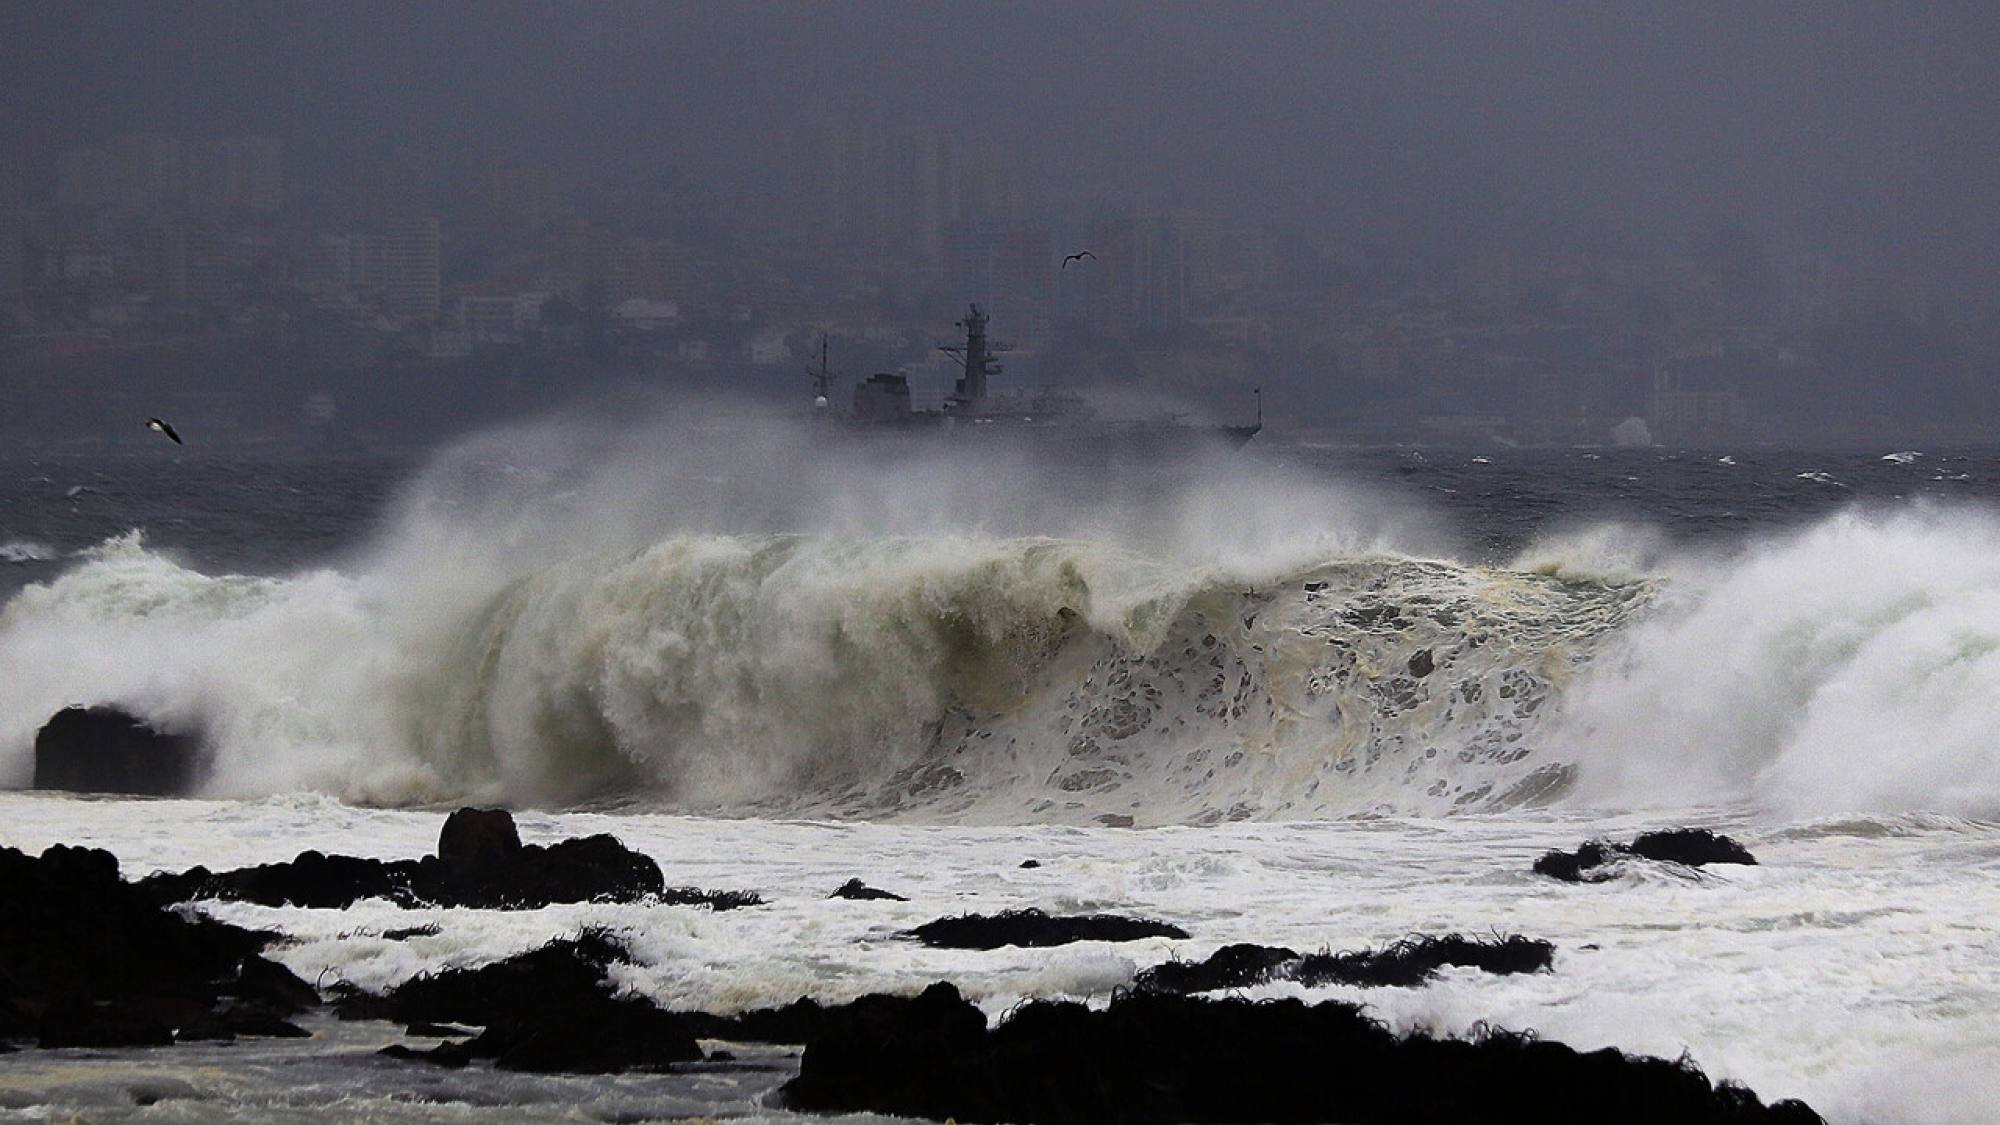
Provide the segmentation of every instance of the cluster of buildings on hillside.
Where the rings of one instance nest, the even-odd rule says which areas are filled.
[[[371,370],[492,366],[522,386],[544,373],[550,399],[577,376],[727,381],[761,394],[804,394],[798,370],[828,337],[841,364],[908,373],[918,394],[940,393],[952,370],[933,350],[968,301],[981,302],[1012,349],[997,388],[1116,383],[1169,400],[1228,408],[1251,386],[1269,387],[1292,421],[1356,440],[1604,442],[1615,432],[1674,443],[1779,436],[1792,401],[1828,370],[1818,333],[1858,309],[1903,326],[1951,381],[1976,384],[1999,351],[1984,313],[1939,300],[1915,277],[1869,277],[1820,256],[1767,257],[1747,238],[1680,254],[1612,254],[1476,243],[1449,254],[1318,237],[1191,207],[1090,204],[1072,215],[1032,203],[1019,162],[994,143],[961,143],[946,131],[882,129],[826,118],[788,137],[783,177],[765,192],[719,197],[695,187],[580,182],[533,163],[501,161],[426,180],[392,164],[353,172],[351,189],[299,184],[281,142],[259,137],[124,136],[57,154],[43,167],[0,177],[0,358],[12,372],[68,372],[81,382],[113,378],[110,358],[256,340],[284,359],[270,377],[323,424]]]

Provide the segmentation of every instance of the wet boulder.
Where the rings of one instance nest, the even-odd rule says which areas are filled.
[[[830,1010],[841,1010],[845,1005],[831,1009],[806,996],[781,1007],[750,1010],[731,1016],[721,1016],[703,1012],[682,1013],[694,1033],[701,1038],[729,1040],[735,1042],[754,1042],[804,1045],[824,1028]]]
[[[388,1056],[458,1067],[476,1059],[491,1059],[498,1069],[553,1073],[614,1073],[635,1070],[657,1070],[703,1057],[687,1021],[638,997],[615,995],[606,979],[610,965],[629,956],[621,941],[606,931],[592,929],[490,965],[419,976],[391,991],[381,1012],[416,1029],[465,1024],[483,1027],[476,1037],[423,1050],[399,1044],[384,1051]]]
[[[1073,1002],[1030,1001],[989,1031],[978,1009],[942,983],[914,999],[865,998],[828,1021],[803,1052],[799,1074],[774,1099],[787,1109],[1045,1125],[1240,1121],[1347,1122],[1355,1125],[1527,1121],[1564,1125],[1615,1120],[1643,1125],[1702,1121],[1724,1125],[1808,1125],[1822,1119],[1799,1101],[1765,1104],[1743,1086],[1713,1084],[1689,1062],[1628,1056],[1614,1050],[1583,1052],[1525,1034],[1491,1030],[1472,1040],[1398,1037],[1351,1004],[1197,999],[1146,991],[1118,995],[1101,1011]]]
[[[318,1002],[317,993],[287,970],[257,955],[274,936],[160,908],[138,887],[121,880],[117,860],[107,852],[56,845],[35,858],[9,848],[0,851],[0,1038],[31,1039],[46,1047],[164,1045],[177,1039],[242,1034],[280,1034],[274,1021]]]
[[[1629,848],[1632,853],[1652,860],[1698,866],[1713,864],[1731,864],[1756,865],[1757,861],[1747,849],[1733,839],[1710,830],[1683,828],[1643,833],[1635,838]]]
[[[866,885],[858,878],[852,878],[835,890],[828,898],[856,900],[875,900],[908,901],[906,897],[891,892]]]
[[[1572,852],[1549,851],[1537,859],[1533,867],[1535,873],[1567,882],[1600,882],[1615,875],[1614,862],[1634,857],[1695,867],[1713,864],[1734,864],[1755,865],[1757,861],[1747,848],[1727,836],[1705,829],[1682,828],[1643,833],[1627,844],[1591,840]]]
[[[182,873],[158,873],[140,882],[146,893],[162,904],[211,898],[273,905],[338,908],[376,897],[406,907],[433,905],[496,909],[534,909],[557,903],[596,901],[632,902],[651,897],[672,904],[701,904],[719,910],[762,903],[754,893],[667,887],[657,862],[604,833],[543,846],[521,844],[512,816],[503,810],[462,809],[448,817],[440,834],[438,854],[415,859],[381,860],[304,851],[290,861],[216,873],[199,866]]]
[[[1183,940],[1189,936],[1184,930],[1165,922],[1106,914],[1078,915],[1050,915],[1032,908],[989,915],[970,914],[934,920],[914,928],[909,934],[927,946],[946,948],[989,950],[1007,946],[1046,947],[1082,941],[1126,942],[1158,937]]]
[[[1441,936],[1417,934],[1379,950],[1368,949],[1300,955],[1287,948],[1242,944],[1224,946],[1202,962],[1171,961],[1143,970],[1136,978],[1135,987],[1145,990],[1182,994],[1246,987],[1277,980],[1291,980],[1311,987],[1338,984],[1366,987],[1417,986],[1427,982],[1445,966],[1473,967],[1498,975],[1544,971],[1552,965],[1554,947],[1550,942],[1513,935],[1471,939],[1455,933]]]
[[[505,810],[464,807],[449,815],[440,832],[437,854],[447,876],[468,883],[484,882],[502,874],[519,861],[523,848],[513,817]]]
[[[1550,942],[1516,935],[1486,939],[1467,938],[1457,933],[1441,936],[1419,935],[1399,941],[1381,950],[1312,954],[1287,969],[1286,977],[1311,987],[1335,983],[1362,986],[1415,986],[1428,982],[1441,967],[1452,966],[1476,968],[1497,975],[1541,972],[1552,967],[1554,947]]]
[[[114,706],[70,707],[54,715],[38,732],[35,739],[33,789],[157,796],[181,795],[191,792],[197,783],[200,760],[200,741],[192,735],[161,731],[141,717]]]
[[[1174,959],[1141,971],[1133,982],[1138,989],[1184,994],[1254,986],[1278,977],[1286,967],[1296,962],[1300,955],[1288,948],[1239,943],[1222,947],[1203,961],[1195,962]]]
[[[37,1045],[43,1048],[96,1047],[147,1047],[171,1045],[175,1040],[174,1027],[132,1004],[104,1000],[88,1001],[65,996],[49,1005],[38,1024]]]

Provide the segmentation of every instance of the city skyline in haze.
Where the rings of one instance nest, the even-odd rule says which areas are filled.
[[[973,300],[991,309],[1021,385],[1110,383],[1169,402],[1232,408],[1254,384],[1273,388],[1305,423],[1342,426],[1354,437],[1595,441],[1625,417],[1650,418],[1664,440],[1848,438],[1886,428],[1973,434],[2000,414],[2000,83],[1986,66],[2000,17],[1983,5],[1414,5],[366,4],[11,5],[0,17],[0,362],[18,385],[93,387],[54,412],[130,394],[121,358],[144,353],[163,384],[232,412],[254,391],[272,399],[245,419],[339,419],[367,434],[400,419],[402,372],[488,408],[533,409],[601,383],[720,385],[781,398],[796,388],[778,377],[828,335],[857,366],[935,375],[934,343]],[[1065,271],[1057,262],[1080,247],[1097,255]],[[480,415],[440,405],[436,425]]]

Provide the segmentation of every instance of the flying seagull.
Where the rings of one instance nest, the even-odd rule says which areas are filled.
[[[162,433],[177,444],[184,444],[172,427],[161,419],[156,417],[147,419],[146,428]]]
[[[1063,260],[1060,268],[1066,269],[1070,262],[1087,258],[1095,261],[1096,257],[1092,252],[1086,250],[1065,256]]]

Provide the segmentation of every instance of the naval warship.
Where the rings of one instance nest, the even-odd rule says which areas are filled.
[[[850,408],[843,413],[832,404],[833,384],[838,377],[828,365],[827,346],[823,337],[819,368],[806,370],[814,385],[814,411],[822,417],[865,432],[890,430],[1017,433],[1080,440],[1184,440],[1190,443],[1214,441],[1238,448],[1262,431],[1261,389],[1253,390],[1257,404],[1256,422],[1246,425],[1213,425],[1188,422],[1178,414],[1146,419],[1113,420],[1100,417],[1082,396],[1071,392],[1041,390],[1029,395],[996,396],[989,393],[989,379],[1003,370],[997,353],[1006,347],[988,341],[988,317],[975,302],[966,317],[955,325],[965,331],[963,344],[943,345],[938,350],[953,358],[960,370],[952,392],[936,408],[915,407],[908,378],[901,373],[876,373],[855,385]]]

